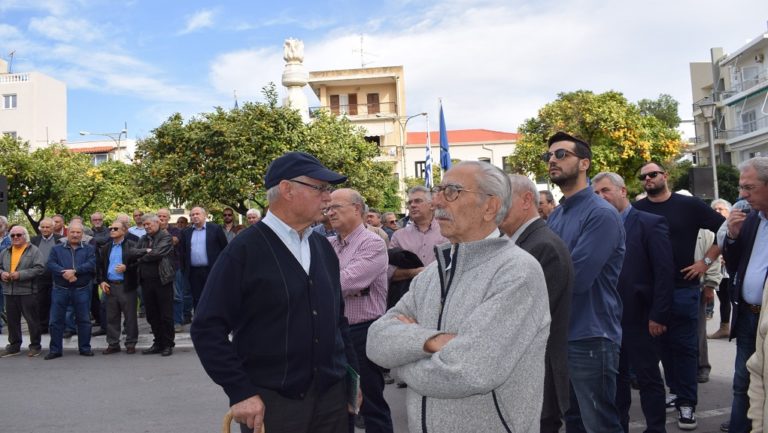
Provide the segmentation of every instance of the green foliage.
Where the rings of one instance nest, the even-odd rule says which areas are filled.
[[[668,173],[668,185],[671,191],[676,191],[683,189],[691,191],[689,172],[693,165],[691,161],[683,161],[683,162],[667,167]]]
[[[654,116],[669,128],[676,128],[680,125],[681,120],[678,114],[678,109],[679,103],[671,96],[667,94],[661,94],[656,100],[644,99],[639,100],[637,104],[641,114],[645,116]]]
[[[89,215],[96,211],[108,212],[112,209],[124,211],[134,206],[155,207],[161,203],[150,194],[141,194],[131,181],[136,177],[131,166],[118,162],[108,162],[94,167],[88,155],[75,153],[60,145],[53,145],[30,152],[28,143],[5,136],[0,139],[0,173],[7,175],[9,186],[9,210],[21,212],[35,231],[38,224],[44,217],[59,213],[68,218],[75,215],[82,215],[87,221]]]
[[[621,93],[613,91],[597,94],[590,91],[582,90],[559,94],[557,99],[541,108],[537,117],[526,120],[520,128],[521,137],[516,146],[512,167],[515,172],[526,174],[534,174],[537,178],[546,177],[546,165],[539,156],[547,150],[547,139],[557,131],[565,131],[590,143],[593,155],[590,176],[602,171],[613,171],[628,179],[634,176],[641,165],[648,160],[670,161],[679,154],[683,146],[679,133],[652,115],[643,115],[637,105],[628,102]]]
[[[138,183],[143,189],[157,190],[175,204],[198,204],[214,210],[227,205],[243,215],[254,203],[262,209],[266,207],[263,177],[270,162],[288,151],[298,150],[310,153],[332,169],[349,176],[348,186],[358,189],[372,207],[385,208],[392,198],[389,192],[392,183],[391,166],[385,163],[373,162],[378,155],[378,146],[365,141],[363,133],[346,119],[319,112],[311,124],[305,125],[297,111],[277,105],[277,93],[273,84],[264,88],[265,103],[245,103],[239,109],[225,110],[218,107],[211,113],[204,113],[185,122],[181,115],[174,114],[148,137],[138,143],[135,158],[140,174]]]
[[[718,179],[718,190],[720,198],[723,198],[733,204],[738,199],[739,195],[738,186],[740,173],[738,169],[731,165],[725,165],[721,164],[716,167]]]

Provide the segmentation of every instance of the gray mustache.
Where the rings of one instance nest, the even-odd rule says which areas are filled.
[[[452,222],[453,218],[452,215],[449,213],[444,209],[437,208],[434,212],[434,216],[437,218],[451,220]]]

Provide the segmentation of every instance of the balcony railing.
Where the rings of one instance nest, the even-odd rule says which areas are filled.
[[[16,74],[0,74],[0,84],[11,83],[26,82],[30,80],[30,74],[26,73],[20,73]]]
[[[746,79],[740,82],[734,83],[733,88],[736,92],[740,92],[748,90],[768,80],[768,69],[762,68],[757,74]]]
[[[315,117],[315,113],[320,110],[323,109],[335,115],[360,116],[365,116],[372,117],[378,114],[389,114],[396,113],[396,104],[393,102],[379,102],[381,103],[363,104],[356,104],[340,105],[324,106],[310,107],[310,117]]]
[[[716,130],[715,134],[717,138],[732,139],[760,130],[766,130],[768,133],[768,116],[763,116],[751,121],[742,123],[739,128],[735,128],[727,130]]]

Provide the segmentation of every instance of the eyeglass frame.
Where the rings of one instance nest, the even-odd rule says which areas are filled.
[[[24,237],[24,233],[10,233],[7,235],[11,238]]]
[[[746,185],[738,185],[737,187],[738,191],[743,192],[751,193],[755,189],[760,187],[760,185],[750,184]],[[763,186],[765,186],[768,182],[763,182]]]
[[[655,179],[658,175],[662,174],[662,175],[667,173],[665,171],[655,170],[656,171],[652,171],[645,173],[641,173],[637,175],[637,179],[642,182],[646,180],[646,178],[650,176],[651,179]]]
[[[492,194],[486,193],[481,191],[477,191],[466,189],[460,184],[455,184],[449,183],[449,184],[433,186],[430,190],[432,194],[442,193],[444,198],[448,202],[453,202],[457,200],[461,192],[468,192],[485,195],[489,197],[495,196]],[[450,194],[453,198],[449,198],[449,195],[444,192],[449,188],[456,190],[456,195]]]
[[[342,204],[337,204],[331,205],[321,210],[323,214],[323,215],[327,215],[328,213],[332,211],[334,212],[338,212],[338,210],[346,206],[354,206],[357,204],[353,203],[346,203]]]
[[[326,192],[329,193],[334,192],[335,188],[332,184],[316,185],[312,184],[295,179],[286,179],[287,181],[300,184],[308,187],[318,192],[322,193]]]
[[[566,155],[574,156],[581,159],[582,157],[575,152],[568,149],[561,148],[556,150],[553,152],[548,151],[540,155],[540,157],[545,163],[549,163],[553,155],[557,161],[565,159]],[[562,153],[562,156],[557,156],[557,152]]]

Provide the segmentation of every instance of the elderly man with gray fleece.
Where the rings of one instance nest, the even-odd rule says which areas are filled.
[[[395,306],[370,327],[367,345],[368,357],[381,366],[392,369],[393,373],[408,384],[407,407],[409,429],[413,432],[538,432],[543,391],[545,348],[549,332],[550,318],[546,285],[541,266],[533,257],[501,235],[498,227],[510,207],[511,191],[509,178],[499,169],[483,162],[466,161],[456,165],[446,173],[441,184],[432,189],[435,215],[442,233],[450,242],[435,247],[436,261],[426,267],[413,281],[410,289]]]

